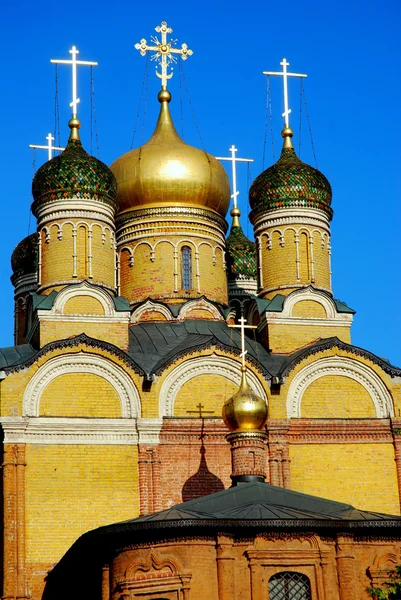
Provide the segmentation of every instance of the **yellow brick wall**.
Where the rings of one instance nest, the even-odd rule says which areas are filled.
[[[284,353],[289,353],[318,339],[322,338],[337,337],[346,343],[350,343],[350,327],[346,326],[342,327],[334,326],[305,325],[270,323],[268,325],[269,347],[273,352]]]
[[[74,322],[63,322],[60,316],[60,320],[54,321],[47,321],[40,323],[40,346],[43,347],[48,343],[57,340],[73,337],[83,333],[90,337],[111,343],[124,350],[128,348],[128,323]]]
[[[322,238],[319,232],[315,231],[313,234],[313,245],[314,267],[314,285],[327,289],[331,289],[330,262],[330,254],[329,241],[327,235],[324,237],[323,248],[322,245]]]
[[[105,378],[89,373],[70,373],[61,375],[48,384],[43,393],[40,403],[40,416],[104,418],[121,418],[121,407],[118,395],[114,387]]]
[[[306,284],[311,284],[311,261],[309,243],[309,232],[301,231],[299,234],[299,262],[300,282]]]
[[[73,315],[73,314],[78,315],[104,315],[104,309],[101,303],[95,298],[90,296],[84,295],[80,295],[74,297],[67,301],[64,307],[64,314]]]
[[[88,227],[81,225],[77,229],[77,275],[80,280],[87,278],[89,274],[88,269]]]
[[[321,234],[323,230],[318,229],[312,233],[307,228],[294,226],[295,231],[287,228],[283,233],[284,237],[284,246],[282,246],[281,233],[273,228],[267,228],[265,233],[269,233],[271,241],[269,246],[266,236],[262,236],[262,263],[263,289],[269,289],[274,288],[275,292],[267,293],[266,297],[271,298],[278,290],[285,295],[296,289],[295,285],[313,285],[320,288],[330,289],[330,258],[327,242],[322,245]],[[296,232],[298,236],[299,279],[297,269]],[[310,239],[311,234],[314,238],[311,250]]]
[[[53,282],[63,280],[71,280],[73,273],[73,248],[72,225],[68,223],[63,226],[63,235],[62,240],[58,239],[58,229],[56,225],[50,225],[50,240],[48,243],[45,241],[46,237],[43,230],[41,234],[41,285],[47,285]]]
[[[48,286],[58,281],[78,281],[87,280],[115,289],[115,251],[110,241],[110,234],[107,230],[104,241],[100,225],[94,224],[92,238],[92,277],[90,277],[88,256],[89,250],[88,227],[80,224],[77,229],[77,276],[73,277],[74,270],[73,263],[73,224],[79,223],[79,219],[70,219],[68,223],[63,224],[61,240],[58,236],[58,228],[54,222],[49,225],[50,233],[50,240],[47,244],[44,230],[41,234],[41,286]]]
[[[325,309],[322,304],[315,301],[309,300],[303,300],[296,303],[293,308],[292,313],[292,317],[307,318],[327,318],[327,314]]]
[[[279,232],[268,229],[271,236],[271,248],[269,251],[265,236],[263,237],[262,252],[262,262],[263,288],[274,288],[286,285],[290,283],[292,284],[297,283],[296,258],[295,235],[293,231],[287,230],[284,237],[285,246],[283,248],[280,244],[281,237]],[[284,290],[281,292],[285,294],[288,292]]]
[[[301,418],[376,418],[376,412],[371,398],[367,390],[358,382],[348,377],[333,375],[321,377],[309,385],[302,396],[301,409]]]
[[[133,518],[139,514],[139,502],[137,460],[137,448],[133,446],[104,446],[64,445],[60,446],[28,445],[26,452],[26,515],[27,561],[37,563],[57,562],[77,538],[88,530],[118,521]]]
[[[298,491],[327,498],[352,504],[361,509],[393,514],[399,514],[399,500],[393,446],[389,444],[326,444],[296,445],[290,446],[291,474],[291,488]],[[358,480],[358,486],[354,485],[354,480]]]
[[[174,416],[193,417],[199,416],[199,410],[196,406],[201,402],[203,411],[213,411],[213,413],[208,413],[207,416],[214,416],[221,417],[223,405],[226,400],[238,391],[238,386],[233,383],[225,377],[218,375],[203,375],[192,379],[184,384],[181,388],[176,397],[174,407]],[[188,413],[188,411],[196,411],[193,413]]]

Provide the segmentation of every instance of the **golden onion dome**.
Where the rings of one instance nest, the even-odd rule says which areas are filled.
[[[254,393],[247,382],[246,373],[246,367],[242,367],[242,376],[239,390],[230,398],[224,403],[222,414],[225,424],[229,430],[238,432],[242,431],[259,430],[263,427],[266,422],[268,414],[268,410],[266,401]]]
[[[143,146],[128,152],[117,159],[110,167],[117,180],[120,212],[145,206],[178,206],[182,205],[208,208],[224,216],[228,209],[230,198],[230,187],[226,172],[218,160],[209,154],[185,143],[179,136],[173,124],[168,105],[172,95],[166,90],[162,90],[157,97],[161,105],[159,117],[153,135]]]

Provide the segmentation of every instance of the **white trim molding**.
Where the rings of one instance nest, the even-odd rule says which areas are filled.
[[[393,401],[391,395],[383,382],[373,369],[361,362],[352,358],[335,356],[323,358],[303,368],[295,376],[290,385],[287,397],[287,418],[300,418],[302,415],[301,405],[304,392],[313,382],[322,377],[331,375],[347,377],[361,384],[369,394],[376,411],[376,418],[388,418],[394,416],[394,410]]]
[[[174,405],[176,397],[183,385],[192,379],[205,375],[219,375],[227,379],[239,387],[241,379],[240,363],[233,359],[228,357],[214,355],[188,359],[179,365],[168,374],[161,387],[159,398],[159,418],[174,416]],[[253,392],[267,401],[267,394],[260,380],[252,371],[248,369],[247,374],[248,381]]]
[[[0,421],[4,434],[4,443],[22,443],[44,445],[138,445],[138,434],[136,426],[136,419],[73,418],[41,417],[1,417]]]
[[[141,414],[140,396],[134,383],[122,368],[105,358],[95,355],[80,352],[76,354],[66,354],[50,359],[35,373],[25,389],[23,400],[23,416],[34,417],[40,417],[40,401],[44,391],[49,384],[60,375],[75,373],[89,373],[103,378],[114,388],[120,400],[122,418],[135,418]]]

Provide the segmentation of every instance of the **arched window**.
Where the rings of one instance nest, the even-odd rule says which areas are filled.
[[[300,573],[294,572],[280,572],[270,578],[268,585],[269,595],[269,600],[311,600],[311,596],[310,583],[308,577]]]
[[[192,285],[192,253],[190,247],[184,245],[181,249],[181,274],[182,286],[181,286],[183,290],[191,290],[193,286]]]

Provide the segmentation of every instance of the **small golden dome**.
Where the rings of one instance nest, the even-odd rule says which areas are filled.
[[[246,375],[246,367],[242,367],[242,376],[239,390],[230,398],[224,404],[222,413],[223,419],[227,427],[231,431],[239,431],[260,430],[264,425],[267,419],[268,414],[268,410],[266,401],[254,393],[247,382]]]
[[[121,156],[110,167],[117,180],[120,212],[151,205],[157,206],[164,205],[174,206],[181,205],[210,208],[225,217],[230,199],[230,188],[226,171],[214,157],[203,151],[188,145],[178,135],[172,121],[168,105],[172,95],[166,90],[162,90],[157,97],[161,105],[159,117],[154,133],[144,145]]]

